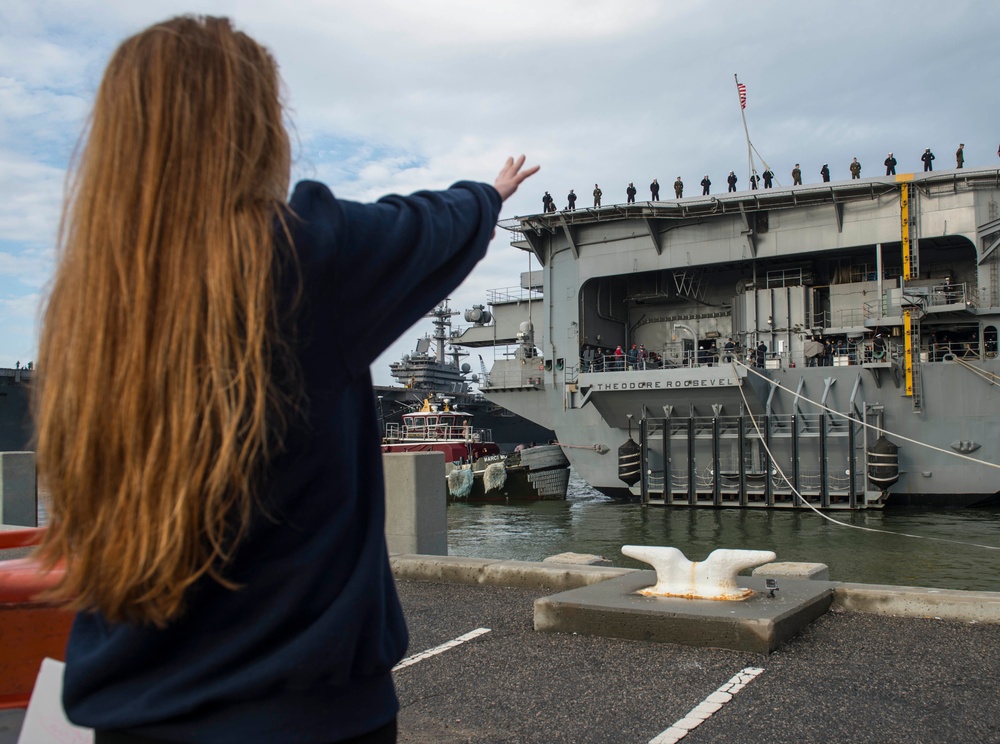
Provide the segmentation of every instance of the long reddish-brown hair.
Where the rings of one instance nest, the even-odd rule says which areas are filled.
[[[99,611],[112,621],[164,624],[183,612],[185,590],[206,573],[230,587],[222,571],[246,528],[255,497],[254,484],[276,448],[295,394],[288,376],[274,373],[290,357],[276,287],[281,271],[272,231],[287,193],[290,165],[289,141],[283,125],[277,64],[265,49],[220,17],[180,17],[155,25],[123,42],[106,69],[68,190],[59,242],[59,262],[43,319],[34,407],[39,478],[51,496],[49,529],[40,554],[46,565],[65,559],[65,579],[52,596],[76,609]]]

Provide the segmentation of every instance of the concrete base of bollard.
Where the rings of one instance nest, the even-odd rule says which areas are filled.
[[[794,562],[773,562],[754,569],[751,575],[759,577],[804,579],[829,581],[829,569],[827,565],[822,563]]]
[[[386,496],[386,520],[385,531],[389,552],[447,556],[447,514],[444,456],[441,452],[419,452],[383,455]]]
[[[776,649],[829,609],[834,594],[826,583],[790,579],[783,581],[775,597],[767,597],[763,578],[741,577],[740,581],[757,593],[744,601],[699,600],[669,597],[645,597],[635,592],[656,583],[656,574],[651,571],[638,571],[594,585],[538,599],[534,605],[534,624],[537,631],[571,633],[747,651],[767,654]]]

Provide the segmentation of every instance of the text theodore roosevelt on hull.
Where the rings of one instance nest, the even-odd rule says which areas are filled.
[[[647,389],[657,389],[703,387],[733,386],[739,384],[735,377],[716,377],[692,379],[658,380],[633,381],[623,382],[593,383],[594,390],[601,391]]]

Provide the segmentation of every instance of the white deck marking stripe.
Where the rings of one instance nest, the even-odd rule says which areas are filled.
[[[740,691],[751,681],[765,670],[761,668],[747,667],[742,670],[691,710],[681,719],[652,739],[648,744],[674,744],[682,739],[689,731],[694,729],[732,699],[733,695]]]
[[[411,656],[404,659],[395,666],[392,671],[395,672],[433,656],[444,652],[475,638],[491,631],[489,628],[478,628],[463,635],[453,640]]]

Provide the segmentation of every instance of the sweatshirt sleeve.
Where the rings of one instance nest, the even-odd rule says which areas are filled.
[[[376,357],[408,328],[457,287],[485,255],[502,204],[499,194],[491,185],[462,181],[443,191],[422,191],[409,196],[389,195],[370,205],[336,199],[324,185],[308,181],[298,185],[289,205],[302,222],[295,238],[307,297],[319,327],[313,330],[349,352],[349,370],[354,374],[367,370]]]

